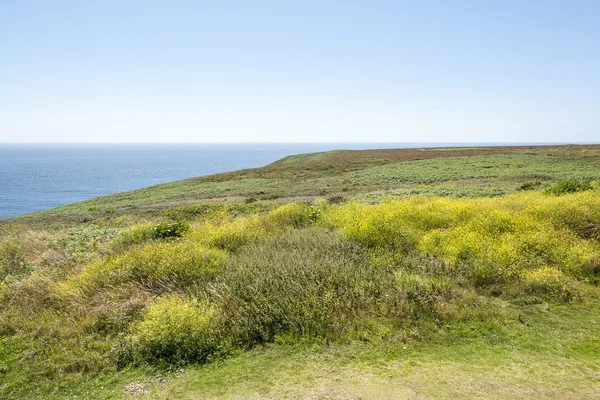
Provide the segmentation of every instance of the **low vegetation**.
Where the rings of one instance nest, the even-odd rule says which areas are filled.
[[[352,357],[374,352],[385,358],[407,347],[417,359],[429,345],[440,346],[452,342],[482,341],[491,346],[529,346],[531,351],[548,351],[527,331],[532,310],[550,307],[573,312],[568,329],[580,329],[596,322],[600,277],[600,195],[594,169],[578,163],[582,176],[563,181],[540,177],[549,167],[545,156],[535,155],[525,167],[528,180],[524,184],[511,173],[497,172],[480,176],[514,183],[514,193],[495,197],[415,196],[371,198],[342,196],[226,202],[202,202],[172,207],[104,214],[79,223],[76,219],[55,219],[64,226],[48,227],[48,212],[6,222],[0,233],[0,398],[126,397],[124,390],[84,394],[102,379],[115,379],[108,389],[129,376],[168,375],[181,366],[197,372],[202,365],[229,365],[232,359],[246,360],[265,346],[275,351],[307,353],[311,345],[328,353],[332,347]],[[410,161],[412,169],[400,168],[400,164],[370,165],[358,172],[352,164],[347,172],[359,179],[380,180],[379,192],[391,181],[404,181],[417,174],[462,180],[478,176],[480,169],[511,171],[526,158],[513,154],[481,158],[457,157]],[[321,163],[329,157],[342,157],[343,151],[284,160],[285,171],[296,163]],[[574,175],[574,160],[553,164],[552,174]],[[579,354],[599,351],[597,339],[591,338]],[[550,331],[551,317],[535,322],[540,332]],[[557,346],[571,346],[569,335],[552,339]],[[317,178],[309,184],[318,192],[322,181]],[[98,211],[86,203],[84,216]],[[432,180],[417,178],[418,184],[430,184]],[[458,171],[474,169],[468,176]],[[447,167],[436,173],[436,165]]]

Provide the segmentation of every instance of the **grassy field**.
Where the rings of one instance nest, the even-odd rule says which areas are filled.
[[[335,151],[313,154],[290,156],[265,167],[195,178],[97,198],[34,214],[24,218],[38,221],[44,216],[53,216],[49,221],[56,222],[57,216],[92,219],[104,215],[142,213],[153,214],[158,210],[213,201],[230,202],[311,199],[336,196],[365,198],[375,202],[386,198],[419,194],[431,195],[496,196],[517,192],[524,186],[540,189],[562,179],[579,178],[600,179],[600,145],[582,146],[500,147],[485,148],[368,150],[362,151]]]
[[[0,399],[104,399],[303,398],[307,399],[486,398],[554,398],[591,399],[600,397],[600,145],[341,151],[291,156],[265,167],[185,180],[99,198],[16,218],[0,220]]]

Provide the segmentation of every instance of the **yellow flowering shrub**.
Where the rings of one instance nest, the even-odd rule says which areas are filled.
[[[209,304],[188,299],[175,295],[169,295],[157,299],[146,311],[142,320],[132,327],[130,337],[131,347],[135,358],[151,361],[159,359],[173,361],[193,361],[202,362],[219,351],[222,346],[220,340],[218,311]]]
[[[333,207],[325,213],[319,222],[322,226],[337,229],[347,238],[375,248],[391,248],[406,252],[416,249],[421,255],[432,256],[453,264],[465,267],[479,283],[493,283],[519,277],[526,271],[548,266],[573,276],[595,273],[600,255],[600,244],[597,240],[597,232],[600,225],[600,197],[594,191],[557,197],[536,193],[521,194],[497,198],[469,199],[430,197],[415,197],[373,205],[353,203]]]
[[[528,293],[538,295],[547,295],[559,297],[567,300],[571,298],[574,294],[573,280],[569,278],[562,272],[556,268],[546,267],[540,268],[524,272],[522,280],[525,285],[525,289]]]
[[[228,255],[221,250],[207,247],[192,241],[182,241],[174,243],[158,242],[136,247],[121,255],[89,264],[78,274],[66,282],[65,285],[84,291],[88,291],[98,286],[117,285],[127,282],[134,282],[152,288],[163,288],[184,286],[193,282],[200,282],[212,279],[218,273],[219,267],[227,260]]]

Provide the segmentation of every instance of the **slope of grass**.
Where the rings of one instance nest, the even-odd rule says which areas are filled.
[[[549,180],[575,178],[600,179],[600,160],[587,159],[559,158],[555,156],[518,154],[506,154],[503,155],[460,157],[444,159],[423,160],[389,164],[383,166],[373,167],[357,172],[355,176],[359,182],[407,182],[419,184],[457,180],[489,178],[501,178],[505,180]]]
[[[45,221],[56,221],[59,215],[74,215],[87,220],[114,214],[148,213],[183,205],[214,200],[239,202],[250,199],[259,200],[306,198],[313,199],[320,196],[369,197],[373,202],[389,196],[420,194],[475,196],[501,195],[518,191],[522,185],[528,183],[543,187],[553,182],[571,178],[600,179],[600,145],[576,146],[506,147],[442,149],[400,149],[353,151],[335,151],[287,157],[266,167],[195,178],[97,198],[26,216],[32,221],[48,216]]]
[[[0,223],[0,398],[203,398],[391,398],[421,396],[435,398],[595,398],[598,394],[600,246],[600,190],[596,181],[598,172],[595,148],[535,148],[424,150],[371,152],[366,163],[344,162],[346,151],[295,157],[265,168],[184,181],[102,198]],[[284,198],[270,199],[269,190],[290,190]],[[236,194],[221,201],[200,201],[226,192]],[[425,190],[428,196],[413,196],[409,190]],[[476,191],[497,190],[494,197]],[[359,189],[344,191],[349,181]],[[389,200],[391,190],[403,198]],[[272,182],[259,190],[259,182]],[[422,152],[425,160],[413,160]]]

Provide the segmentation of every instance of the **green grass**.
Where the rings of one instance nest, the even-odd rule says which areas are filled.
[[[162,385],[155,385],[144,398],[199,398],[374,398],[389,399],[421,397],[428,398],[486,398],[493,399],[516,398],[593,398],[600,394],[598,373],[600,369],[595,358],[600,348],[598,332],[595,326],[585,326],[580,322],[592,319],[599,323],[596,308],[588,307],[544,309],[540,307],[515,308],[527,325],[514,320],[499,332],[493,330],[475,337],[466,337],[462,331],[449,331],[430,341],[399,346],[354,344],[346,346],[287,347],[283,346],[269,346],[212,368],[192,369]],[[565,331],[576,333],[566,338]]]
[[[58,216],[86,221],[126,214],[152,214],[158,211],[215,200],[237,203],[250,199],[269,201],[275,199],[280,202],[296,199],[337,196],[365,198],[369,201],[379,201],[387,197],[396,197],[417,194],[480,197],[498,196],[519,191],[521,186],[528,183],[540,184],[544,188],[555,182],[571,178],[596,180],[600,179],[600,145],[574,146],[424,149],[411,149],[364,151],[333,151],[287,157],[266,167],[189,179],[102,197],[32,214],[21,219],[59,221]]]
[[[263,168],[197,178],[99,198],[0,222],[0,399],[83,398],[325,398],[595,398],[599,397],[600,249],[600,146],[552,146],[546,147],[427,149],[327,152],[290,157]]]
[[[295,155],[284,157],[284,158],[273,163],[274,165],[289,164],[301,163],[317,161],[325,160],[331,155],[340,152],[342,150],[335,150],[331,151],[322,152],[314,153],[310,153]]]
[[[248,195],[254,195],[264,190],[271,190],[278,186],[276,181],[271,179],[246,179],[237,181],[209,182],[198,184],[189,180],[169,183],[117,194],[106,196],[40,212],[39,215],[59,213],[86,212],[91,208],[98,208],[94,211],[118,208],[132,208],[143,205],[168,202],[173,204],[197,199],[226,197],[233,194],[237,196]]]
[[[508,311],[512,316],[505,325],[477,331],[468,326],[449,329],[430,339],[399,344],[354,342],[349,344],[271,344],[210,365],[190,367],[181,371],[154,370],[146,368],[126,369],[117,373],[64,382],[62,389],[50,392],[37,387],[27,393],[29,399],[55,398],[60,399],[216,399],[253,398],[257,399],[312,398],[346,399],[361,398],[397,399],[416,397],[450,399],[474,398],[489,399],[552,399],[556,398],[593,399],[600,395],[600,367],[596,361],[600,347],[598,303],[576,305],[550,305],[510,306]],[[138,387],[141,393],[134,396],[129,390]]]
[[[565,158],[541,155],[510,154],[506,155],[459,157],[444,159],[437,159],[397,163],[365,169],[354,174],[358,182],[405,182],[417,184],[474,179],[501,178],[505,180],[519,181],[537,179],[547,180],[575,178],[600,179],[600,160],[592,159],[588,160]]]

